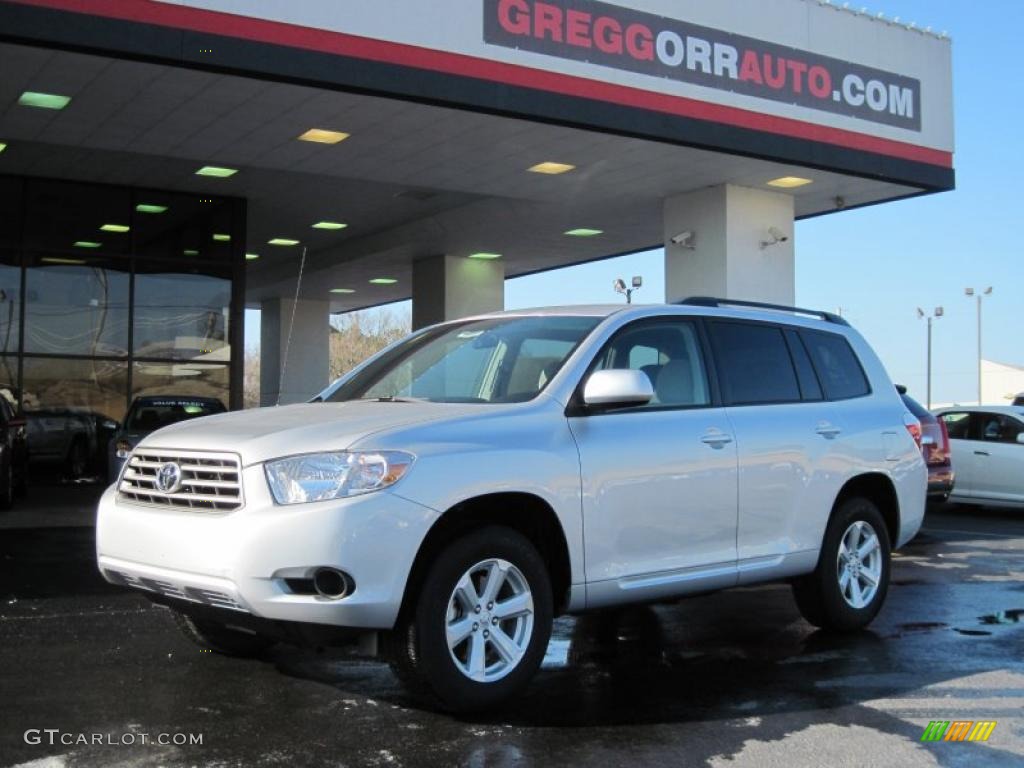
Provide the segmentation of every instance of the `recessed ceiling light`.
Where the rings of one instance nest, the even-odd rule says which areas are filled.
[[[341,142],[350,137],[350,134],[342,132],[330,130],[313,128],[300,135],[297,140],[309,142],[328,144],[336,144]]]
[[[74,247],[89,249],[96,249],[102,247],[102,243],[97,242],[93,241],[77,241],[73,243]]]
[[[474,253],[469,255],[469,258],[473,259],[486,260],[491,260],[500,259],[502,255],[497,253],[479,252],[481,253]]]
[[[559,175],[574,170],[577,166],[569,164],[547,161],[535,165],[527,169],[530,172],[549,175]]]
[[[286,238],[275,237],[269,240],[268,244],[276,246],[295,246],[301,242],[298,240]]]
[[[230,234],[216,233],[212,235],[213,240],[219,242],[230,242],[231,238]]]
[[[126,233],[130,231],[130,226],[121,224],[105,224],[100,227],[102,231],[114,233]]]
[[[810,179],[792,176],[785,176],[767,182],[768,186],[787,189],[798,188],[814,182]]]
[[[379,285],[391,285],[399,282],[395,279],[391,278],[383,278],[375,278],[368,281],[372,284]]]
[[[345,288],[335,288],[330,290],[331,293],[336,294],[350,294],[355,293],[355,289]]]
[[[18,100],[19,105],[54,110],[60,110],[67,106],[70,102],[72,98],[66,96],[39,92],[26,91],[21,94]]]
[[[237,169],[213,166],[204,166],[196,171],[196,175],[220,178],[227,178],[233,176],[238,172]]]
[[[326,221],[322,221],[312,225],[312,228],[322,230],[331,230],[333,231],[345,229],[348,225],[344,223]]]
[[[259,254],[251,253],[247,253],[245,256],[246,260],[251,261],[257,260],[261,257],[260,256]]]
[[[54,257],[43,257],[40,262],[58,265],[84,265],[88,262],[80,259],[73,259]]]
[[[167,206],[152,204],[138,204],[135,208],[136,212],[151,214],[160,214],[166,212]]]
[[[587,228],[578,228],[564,232],[564,235],[576,237],[591,237],[603,234],[603,230]]]
[[[2,142],[0,142],[0,153],[1,153],[7,148],[7,144]]]

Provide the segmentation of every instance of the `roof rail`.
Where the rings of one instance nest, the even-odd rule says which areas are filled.
[[[790,306],[759,302],[700,296],[693,296],[674,302],[678,305],[684,305],[708,307],[734,307],[764,309],[816,317],[827,322],[839,325],[849,326],[848,322],[839,315],[825,311],[808,309]]]

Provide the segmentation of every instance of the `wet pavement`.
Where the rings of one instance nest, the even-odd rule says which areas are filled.
[[[353,659],[344,652],[303,651],[280,646],[261,661],[227,659],[201,651],[179,635],[167,613],[138,596],[108,586],[95,574],[90,527],[0,530],[0,765],[67,766],[362,766],[664,765],[755,766],[1024,766],[1024,512],[953,509],[930,514],[924,532],[896,557],[888,602],[871,629],[853,636],[830,636],[800,620],[787,587],[778,585],[732,591],[673,604],[558,620],[544,667],[524,697],[496,715],[458,719],[430,711],[404,692],[384,664]],[[920,742],[930,720],[998,721],[987,743]],[[42,732],[36,745],[24,741],[27,729],[59,729],[65,740],[102,733],[103,744],[50,744]],[[201,746],[139,744],[143,734],[202,734]]]

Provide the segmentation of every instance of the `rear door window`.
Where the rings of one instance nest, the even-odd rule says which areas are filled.
[[[731,405],[795,402],[802,400],[796,372],[782,330],[774,326],[763,324],[718,321],[708,324],[725,403]]]
[[[815,331],[801,330],[800,335],[804,342],[829,400],[842,400],[864,396],[870,393],[870,386],[853,349],[845,338],[838,334]]]

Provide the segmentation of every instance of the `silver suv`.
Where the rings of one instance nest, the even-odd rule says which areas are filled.
[[[100,501],[97,534],[99,568],[109,581],[140,589],[173,609],[184,631],[206,647],[231,654],[257,654],[276,641],[323,644],[361,637],[387,656],[399,676],[450,710],[480,709],[502,701],[525,686],[541,665],[554,616],[777,580],[791,581],[799,611],[816,626],[845,631],[868,625],[884,602],[890,575],[890,551],[915,536],[924,514],[927,472],[917,443],[921,432],[871,348],[840,317],[802,310],[695,298],[673,306],[561,308],[500,313],[442,324],[415,333],[378,354],[306,404],[206,417],[156,431],[134,449],[118,481]]]

